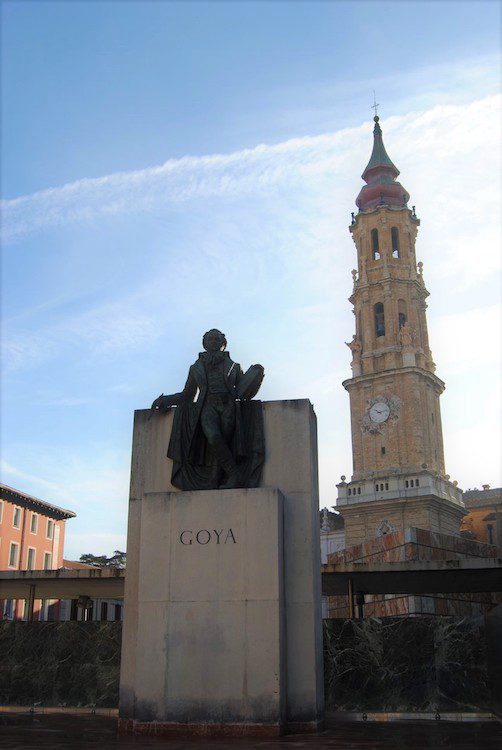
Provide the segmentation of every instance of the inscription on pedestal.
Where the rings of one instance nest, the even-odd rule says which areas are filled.
[[[227,530],[223,529],[218,530],[214,529],[211,531],[207,529],[201,529],[197,531],[187,530],[183,530],[179,536],[179,541],[184,545],[191,545],[194,543],[201,545],[212,543],[218,544],[237,543],[235,536],[231,528]]]

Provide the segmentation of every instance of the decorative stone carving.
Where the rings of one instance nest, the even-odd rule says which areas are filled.
[[[366,284],[368,279],[367,278],[366,258],[363,257],[361,260],[361,266],[362,268],[360,277],[360,281],[364,284]]]
[[[328,512],[329,514],[328,508],[324,507],[322,510],[321,531],[325,532],[329,532],[330,530],[329,519]]]
[[[379,537],[396,532],[395,526],[386,519],[383,519],[376,529],[376,536]]]
[[[382,248],[381,255],[382,253],[383,265],[383,275],[382,273],[384,279],[390,278],[390,271],[388,266],[387,257],[387,248]]]
[[[362,344],[359,338],[355,334],[350,342],[345,342],[347,346],[348,346],[352,353],[351,369],[354,377],[361,375],[361,358]]]
[[[462,537],[470,539],[475,539],[474,526],[474,521],[472,517],[467,516],[462,519],[460,525],[460,533]]]
[[[406,321],[400,329],[399,332],[399,338],[400,342],[403,347],[412,346],[414,342],[415,333],[409,321]]]
[[[362,345],[360,341],[355,334],[351,342],[345,342],[351,351],[353,356],[354,360],[358,358],[362,349]]]
[[[375,398],[367,401],[367,406],[362,420],[361,431],[372,434],[382,434],[386,423],[389,422],[394,422],[398,419],[400,409],[402,404],[401,399],[394,395],[389,397],[383,396],[378,396]]]
[[[416,365],[416,351],[413,346],[415,342],[415,331],[408,321],[406,321],[399,331],[399,339],[402,349],[403,366],[407,367]]]

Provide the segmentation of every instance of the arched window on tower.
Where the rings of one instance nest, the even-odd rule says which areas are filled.
[[[392,227],[391,230],[392,252],[392,258],[400,258],[399,243],[399,235],[397,227]]]
[[[378,230],[375,228],[371,230],[371,236],[372,256],[374,260],[380,259],[379,242],[378,234]]]
[[[400,298],[398,301],[398,326],[400,330],[406,322],[407,318],[406,311],[406,302]]]
[[[376,337],[385,336],[385,330],[384,307],[381,302],[374,305],[374,311],[375,331]]]

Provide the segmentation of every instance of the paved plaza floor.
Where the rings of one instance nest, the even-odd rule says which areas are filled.
[[[262,750],[354,750],[451,750],[499,750],[502,746],[502,724],[498,722],[472,723],[435,722],[431,721],[387,723],[370,723],[348,722],[329,724],[324,732],[316,735],[289,735],[272,740],[242,739],[176,739],[117,736],[115,718],[96,716],[1,714],[0,719],[0,749],[6,750],[114,750],[221,750],[258,748]]]

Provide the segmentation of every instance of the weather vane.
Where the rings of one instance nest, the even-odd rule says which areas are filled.
[[[373,90],[374,96],[374,104],[370,107],[375,110],[375,117],[379,116],[378,115],[377,109],[379,105],[376,101],[376,97],[375,90]]]

